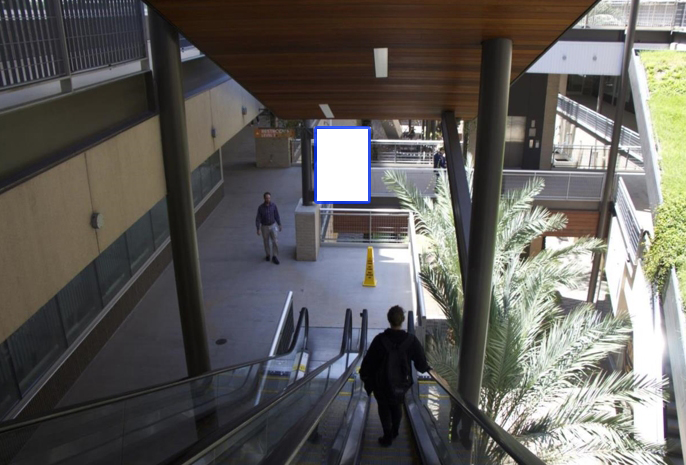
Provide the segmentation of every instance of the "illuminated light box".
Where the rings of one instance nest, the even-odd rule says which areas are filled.
[[[344,204],[371,203],[371,128],[362,126],[323,126],[314,128],[314,199],[317,204],[327,204],[331,203]]]

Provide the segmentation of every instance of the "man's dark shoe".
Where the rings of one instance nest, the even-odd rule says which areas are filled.
[[[278,265],[280,263],[277,257],[273,255],[272,260],[273,263]]]
[[[270,261],[271,258],[268,254],[265,259],[266,261]]]
[[[388,447],[392,445],[392,439],[385,436],[382,436],[378,438],[378,440],[379,444],[383,447]]]

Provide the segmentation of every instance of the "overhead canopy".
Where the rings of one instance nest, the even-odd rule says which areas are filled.
[[[480,43],[487,38],[504,37],[513,39],[512,79],[520,74],[593,4],[594,0],[254,0],[247,1],[215,0],[149,0],[150,4],[172,23],[193,43],[278,116],[285,119],[324,118],[320,104],[328,104],[336,118],[398,119],[402,118],[439,119],[443,110],[454,110],[459,118],[473,118],[477,113],[480,67]],[[388,78],[376,78],[373,48],[388,48]]]

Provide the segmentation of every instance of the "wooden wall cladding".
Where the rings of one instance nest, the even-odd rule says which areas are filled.
[[[329,104],[336,118],[396,119],[400,118],[439,119],[443,110],[454,110],[459,118],[473,118],[477,113],[481,51],[481,41],[504,36],[513,40],[512,80],[520,74],[593,4],[594,0],[354,0],[350,1],[330,0],[253,0],[249,2],[205,0],[150,0],[149,4],[159,11],[192,42],[279,117],[289,119],[323,118],[319,103]],[[377,79],[374,75],[373,48],[387,47],[389,51],[389,78]]]
[[[545,234],[545,236],[566,237],[572,237],[595,236],[597,231],[599,217],[599,213],[596,211],[580,211],[558,210],[554,210],[552,211],[562,213],[567,217],[568,223],[566,229],[559,231]]]

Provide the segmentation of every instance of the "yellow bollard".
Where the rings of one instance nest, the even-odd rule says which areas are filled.
[[[376,287],[377,282],[376,281],[374,269],[374,260],[373,247],[369,246],[367,250],[367,256],[366,265],[365,278],[362,286],[371,287]]]

